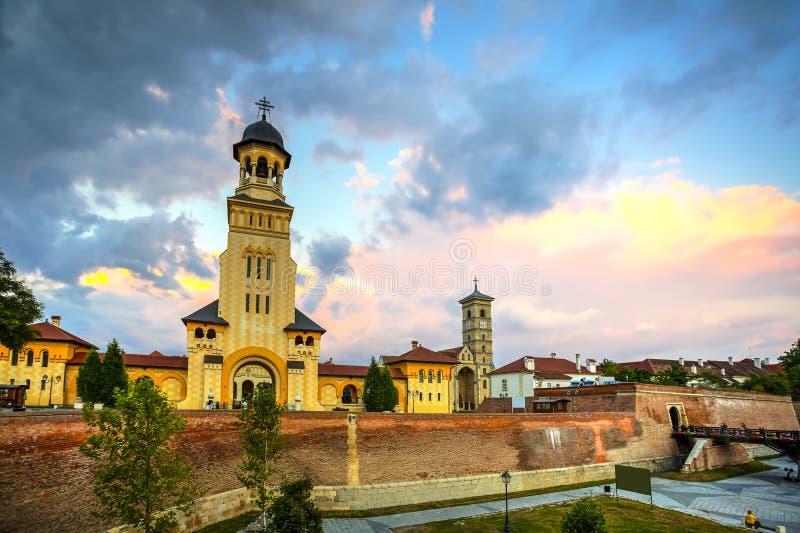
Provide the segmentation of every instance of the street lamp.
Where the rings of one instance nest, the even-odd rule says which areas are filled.
[[[53,383],[59,384],[61,380],[61,376],[52,376],[48,377],[45,373],[42,377],[43,384],[49,381],[50,385],[48,405],[49,409],[53,407],[52,400],[52,391]]]
[[[508,485],[511,479],[511,476],[507,470],[500,475],[505,485],[505,520],[504,533],[510,533],[510,528],[508,510]]]

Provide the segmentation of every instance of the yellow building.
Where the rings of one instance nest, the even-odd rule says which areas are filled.
[[[334,364],[332,359],[327,362],[318,364],[318,401],[325,410],[335,410],[364,411],[363,397],[365,377],[370,366],[354,365],[342,365]],[[394,408],[396,412],[406,412],[407,383],[406,378],[399,368],[391,368],[394,385],[398,392],[398,405]]]
[[[421,346],[417,341],[413,341],[411,350],[399,356],[382,356],[382,362],[393,371],[399,371],[406,380],[406,412],[413,413],[448,413],[454,411],[454,400],[452,383],[453,377],[453,371],[458,362],[454,357],[446,353],[433,351]]]
[[[19,351],[11,351],[0,344],[0,383],[27,385],[26,406],[35,406],[62,405],[66,403],[65,394],[68,382],[67,375],[67,364],[77,355],[85,354],[93,348],[92,344],[66,331],[60,327],[61,316],[53,316],[51,320],[30,325],[40,336]]]
[[[185,408],[201,408],[211,397],[225,406],[235,406],[250,394],[253,386],[263,383],[273,387],[280,402],[288,404],[289,409],[323,410],[318,400],[317,367],[324,328],[295,308],[295,286],[296,264],[291,257],[290,225],[294,208],[286,203],[283,188],[284,171],[290,167],[291,155],[284,147],[282,136],[267,120],[268,101],[259,101],[262,118],[247,126],[240,142],[233,145],[233,157],[239,169],[234,195],[227,198],[228,237],[226,250],[220,255],[220,282],[218,299],[184,318],[188,363],[186,399],[179,406]],[[260,373],[258,379],[244,379],[256,372]]]

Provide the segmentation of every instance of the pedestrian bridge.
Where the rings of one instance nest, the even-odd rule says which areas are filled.
[[[780,430],[761,428],[756,429],[740,428],[730,428],[724,425],[719,427],[707,426],[695,426],[691,425],[673,428],[672,434],[673,438],[688,440],[692,438],[698,438],[713,439],[715,444],[728,444],[732,442],[762,444],[792,459],[798,466],[798,473],[800,473],[800,431],[792,430]]]

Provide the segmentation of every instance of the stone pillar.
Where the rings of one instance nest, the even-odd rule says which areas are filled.
[[[251,161],[251,179],[255,179],[256,175],[257,162],[255,161]]]
[[[357,416],[354,414],[349,414],[347,424],[347,443],[348,447],[347,466],[347,482],[348,486],[355,486],[359,485],[359,472],[356,429],[357,423]]]

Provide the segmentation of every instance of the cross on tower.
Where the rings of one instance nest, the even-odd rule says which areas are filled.
[[[256,101],[255,104],[259,109],[261,116],[262,120],[266,120],[269,113],[270,115],[270,110],[275,107],[266,97],[262,97],[262,98]],[[271,121],[271,114],[270,119]]]
[[[478,289],[478,279],[476,276],[473,281],[474,281],[475,290],[477,293]]]

